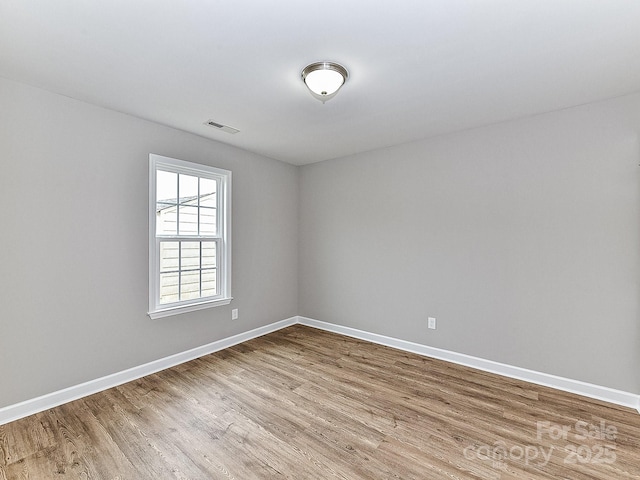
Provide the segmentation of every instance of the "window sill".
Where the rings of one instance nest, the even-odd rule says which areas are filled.
[[[217,300],[178,306],[160,309],[148,312],[149,317],[152,319],[156,319],[200,310],[220,306],[227,305],[232,301],[233,297],[230,297]]]

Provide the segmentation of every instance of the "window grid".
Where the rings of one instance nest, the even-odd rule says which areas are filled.
[[[198,298],[205,298],[217,295],[218,291],[219,280],[218,275],[219,269],[217,265],[218,239],[203,239],[195,237],[182,238],[178,239],[172,237],[166,238],[158,238],[160,257],[159,256],[160,266],[159,270],[161,277],[166,276],[175,275],[177,279],[177,301],[183,301],[183,274],[198,272]],[[174,268],[163,268],[162,261],[163,243],[177,243],[177,258],[178,265]],[[188,256],[184,254],[185,243],[197,243],[198,256],[198,267],[185,267],[183,259]],[[206,274],[211,272],[216,273],[213,282],[213,287],[203,289],[203,279]],[[205,261],[205,250],[204,243],[211,243],[210,250],[213,263],[209,264],[211,260]],[[159,303],[165,305],[171,301],[162,301],[163,293],[161,284],[159,291]],[[212,295],[206,295],[202,293],[206,290],[212,290]],[[165,293],[166,296],[170,296],[170,293]]]

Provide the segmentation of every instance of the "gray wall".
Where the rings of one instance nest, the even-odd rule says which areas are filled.
[[[635,95],[581,107],[302,167],[300,179],[300,315],[526,368],[640,394],[639,260],[640,96]],[[426,316],[438,317],[438,330],[426,330]]]
[[[179,131],[6,80],[0,79],[0,247],[0,349],[1,407],[113,373],[289,317],[297,315],[297,231],[298,168]],[[148,318],[148,153],[154,153],[233,170],[233,304],[154,321]],[[240,319],[231,322],[230,308],[239,308]]]

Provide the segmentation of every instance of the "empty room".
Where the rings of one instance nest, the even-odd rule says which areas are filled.
[[[640,479],[640,1],[546,0],[301,1],[0,0],[0,480],[295,479]]]

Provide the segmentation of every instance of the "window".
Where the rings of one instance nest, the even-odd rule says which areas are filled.
[[[230,303],[232,298],[230,289],[231,277],[230,252],[231,171],[150,154],[150,192],[149,219],[150,237],[149,316],[157,318]]]

